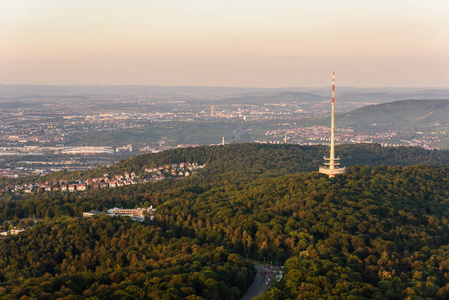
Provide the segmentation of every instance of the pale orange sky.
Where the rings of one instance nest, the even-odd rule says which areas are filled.
[[[329,72],[336,71],[341,86],[408,86],[449,87],[449,19],[449,1],[397,1],[314,1],[308,4],[301,1],[197,1],[109,1],[3,0],[0,4],[0,84],[124,84],[279,87],[292,86],[324,86],[328,84]]]

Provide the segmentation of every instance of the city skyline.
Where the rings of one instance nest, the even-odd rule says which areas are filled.
[[[317,1],[310,3],[263,1],[227,2],[188,1],[150,2],[130,1],[97,1],[93,3],[87,1],[67,2],[44,0],[38,3],[31,1],[3,1],[0,13],[0,32],[3,41],[0,50],[0,84],[113,85],[121,84],[268,87],[305,86],[325,87],[330,70],[338,71],[339,86],[369,87],[404,87],[411,86],[434,87],[448,87],[449,67],[447,30],[449,23],[445,12],[449,10],[449,4],[444,1],[378,1],[374,3]]]

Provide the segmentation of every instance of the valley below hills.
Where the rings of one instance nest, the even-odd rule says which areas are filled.
[[[89,171],[55,172],[40,180],[77,180],[108,172],[111,176],[126,171],[140,175],[148,168],[183,162],[196,162],[207,165],[190,177],[113,188],[70,192],[37,192],[21,196],[7,193],[1,193],[0,220],[3,227],[22,226],[22,220],[32,216],[38,222],[16,235],[8,235],[0,239],[0,297],[4,299],[241,299],[255,276],[254,261],[264,261],[268,264],[284,266],[282,280],[270,282],[267,291],[258,299],[447,299],[449,293],[449,150],[427,150],[417,147],[383,147],[375,144],[339,145],[336,150],[346,168],[346,173],[330,179],[316,171],[328,149],[324,146],[233,144],[177,149],[133,157],[108,168],[104,167]],[[136,222],[126,217],[111,217],[103,215],[82,219],[82,212],[95,210],[104,211],[113,207],[147,207],[151,205],[155,208],[154,219]]]
[[[114,164],[123,159],[145,153],[152,153],[182,147],[240,143],[323,145],[329,145],[330,109],[329,89],[295,88],[280,89],[165,87],[125,86],[107,87],[7,86],[0,86],[0,122],[3,127],[0,137],[0,177],[12,178],[33,175],[41,175],[65,169],[76,170],[94,169],[99,166]],[[342,87],[338,89],[336,104],[336,123],[335,136],[338,144],[378,143],[384,146],[418,146],[427,149],[449,149],[449,132],[447,118],[449,92],[445,90],[414,89],[410,90],[397,88],[362,89]]]

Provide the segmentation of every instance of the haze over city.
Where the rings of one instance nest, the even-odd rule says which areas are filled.
[[[134,1],[17,1],[10,0],[0,3],[0,35],[2,39],[0,50],[0,84],[65,85],[108,85],[129,84],[152,85],[237,86],[274,87],[299,86],[323,87],[329,84],[329,74],[334,69],[337,73],[338,86],[371,87],[392,86],[447,87],[449,76],[448,1],[312,1]]]

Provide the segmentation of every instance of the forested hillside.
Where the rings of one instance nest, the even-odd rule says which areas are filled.
[[[319,165],[323,163],[323,156],[328,155],[329,148],[321,145],[305,146],[290,144],[276,145],[247,143],[249,144],[232,144],[221,146],[208,146],[180,148],[153,154],[140,155],[120,162],[115,166],[109,168],[101,167],[96,170],[75,172],[57,172],[49,175],[45,178],[50,180],[63,179],[81,179],[100,176],[104,173],[115,174],[121,174],[125,171],[133,171],[142,175],[145,174],[144,169],[161,166],[168,163],[195,162],[202,164],[207,163],[208,167],[203,170],[200,177],[209,182],[213,180],[235,180],[250,179],[260,176],[270,177],[301,172],[309,172],[316,171]],[[370,166],[391,165],[397,165],[402,166],[418,164],[445,165],[449,164],[449,150],[435,150],[429,151],[419,147],[382,147],[377,144],[348,144],[336,146],[336,152],[341,158],[342,166],[366,165]]]
[[[434,127],[439,126],[438,128],[443,129],[447,127],[448,120],[447,115],[449,111],[449,100],[402,100],[389,103],[365,106],[348,113],[342,114],[337,117],[337,126],[350,126],[357,129],[383,130],[387,129],[396,130],[427,130]]]
[[[6,299],[18,299],[25,296],[43,299],[69,298],[89,299],[163,299],[239,299],[251,282],[254,272],[246,258],[280,262],[286,266],[284,279],[261,298],[274,299],[406,299],[447,299],[449,295],[449,247],[449,167],[425,165],[401,166],[410,163],[447,164],[447,151],[427,151],[416,148],[385,148],[375,145],[341,146],[338,150],[346,165],[365,164],[382,165],[377,167],[356,165],[349,167],[346,174],[330,179],[315,171],[326,148],[283,145],[231,145],[222,147],[204,147],[180,149],[156,155],[144,155],[118,164],[117,168],[139,170],[147,166],[184,161],[209,162],[208,166],[191,178],[80,193],[50,193],[34,194],[24,200],[0,202],[0,222],[32,215],[43,219],[38,225],[16,236],[9,236],[0,240],[0,296]],[[100,216],[89,219],[80,219],[81,211],[106,209],[114,206],[125,207],[146,206],[151,204],[157,208],[154,221],[136,223],[126,218]],[[313,164],[308,158],[317,159]]]

